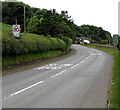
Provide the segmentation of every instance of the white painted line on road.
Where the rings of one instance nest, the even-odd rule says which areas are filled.
[[[72,68],[73,68],[79,65],[77,64],[71,67]]]
[[[30,86],[23,89],[12,94],[10,96],[16,95],[20,93],[29,89],[40,84],[44,82],[45,81],[42,81],[38,82]]]
[[[79,63],[81,63],[85,62],[85,60],[84,60]]]
[[[52,70],[55,69],[53,70],[58,69],[66,67],[69,67],[73,65],[74,64],[48,64],[50,65],[46,65],[42,67],[33,68],[35,69],[39,69],[40,70],[44,69],[48,70]]]
[[[100,52],[99,55],[102,55]]]
[[[100,53],[94,53],[92,54],[90,55],[92,56],[94,56],[97,55],[95,56],[99,55],[103,55]]]
[[[86,61],[89,57],[89,56],[85,59]]]
[[[4,97],[4,99],[6,98],[8,97]]]
[[[53,78],[65,72],[67,70],[65,70],[61,72],[50,77]]]
[[[30,86],[16,92],[12,94],[7,97],[2,98],[5,99],[9,99],[11,97],[21,93],[22,92],[26,91],[27,90],[40,84],[44,82],[45,81],[41,81],[39,82],[38,82]]]
[[[57,76],[58,75],[60,74],[56,74],[50,77],[53,78]]]

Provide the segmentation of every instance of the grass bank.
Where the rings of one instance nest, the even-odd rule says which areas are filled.
[[[108,108],[109,106],[110,110],[116,110],[120,109],[120,51],[115,49],[99,47],[91,45],[83,45],[85,46],[98,49],[106,52],[112,55],[114,60],[113,67],[112,81],[110,91],[109,99],[109,103]]]
[[[10,57],[7,56],[2,59],[2,64],[4,68],[5,68],[9,67],[13,65],[22,63],[29,62],[37,60],[42,60],[40,59],[48,58],[56,56],[63,54],[63,52],[59,50],[55,50],[53,51],[49,51],[42,53],[35,53],[31,54],[33,53],[27,54],[16,56],[8,56]]]

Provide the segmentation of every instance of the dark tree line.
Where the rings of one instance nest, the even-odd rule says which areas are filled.
[[[79,32],[80,32],[82,37],[86,37],[90,39],[92,41],[90,42],[95,42],[105,44],[111,43],[112,45],[112,38],[111,33],[102,29],[102,27],[99,27],[91,25],[83,25],[78,28],[80,29]]]
[[[62,10],[60,14],[54,9],[50,10],[44,9],[34,8],[27,5],[21,2],[2,2],[2,22],[7,24],[11,24],[11,25],[15,24],[15,19],[17,19],[17,23],[21,25],[21,30],[23,33],[24,15],[24,5],[26,8],[26,31],[30,33],[36,33],[34,34],[44,35],[48,37],[50,36],[53,37],[57,37],[65,40],[67,36],[73,39],[74,42],[78,37],[86,37],[90,39],[92,43],[93,42],[108,44],[106,43],[112,43],[112,39],[111,34],[107,31],[104,30],[100,27],[98,27],[90,25],[86,25],[78,26],[75,24],[73,19],[68,15],[68,11],[64,11]]]

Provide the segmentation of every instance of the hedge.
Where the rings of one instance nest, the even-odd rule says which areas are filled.
[[[33,34],[27,33],[22,33],[19,39],[16,39],[12,34],[7,31],[3,30],[2,35],[2,51],[3,57],[6,56],[12,56],[24,54],[33,53],[39,53],[46,52],[50,50],[59,50],[64,51],[68,50],[69,46],[70,47],[72,41],[71,39],[65,40],[68,42],[64,43],[66,42],[62,40],[57,38],[53,38],[47,37],[40,35]]]
[[[71,38],[65,37],[64,36],[63,41],[66,42],[66,46],[65,50],[68,51],[69,51],[70,46],[72,45],[73,41]]]

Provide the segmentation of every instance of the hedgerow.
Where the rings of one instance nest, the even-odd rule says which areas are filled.
[[[64,51],[68,50],[69,46],[70,48],[71,43],[71,39],[65,41],[68,41],[66,42],[60,39],[56,38],[46,37],[42,35],[39,35],[27,33],[22,33],[19,39],[16,39],[12,34],[7,31],[3,30],[2,35],[2,51],[3,57],[6,56],[14,56],[23,54],[36,53],[41,53],[46,52],[52,50],[59,50]]]
[[[66,42],[66,51],[68,51],[73,42],[74,41],[70,38],[66,37],[64,37],[63,41]]]

